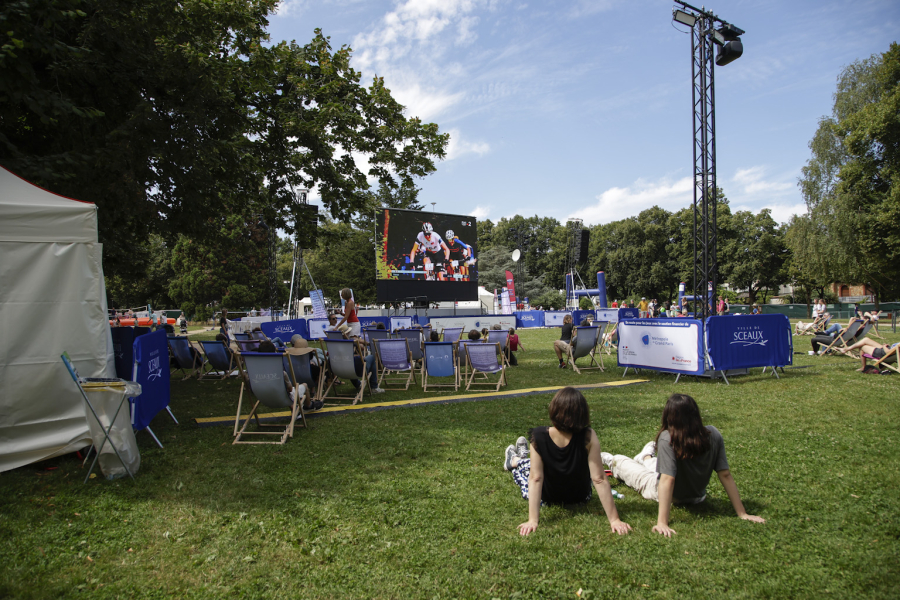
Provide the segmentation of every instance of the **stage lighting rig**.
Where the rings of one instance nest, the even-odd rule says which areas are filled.
[[[740,38],[745,32],[703,8],[697,8],[680,0],[674,0],[678,7],[673,9],[673,20],[690,27],[691,41],[694,183],[694,257],[693,292],[696,298],[704,298],[710,289],[715,291],[717,283],[717,225],[714,67],[727,65],[742,56],[743,48]],[[696,308],[697,317],[705,324],[705,318],[714,313],[709,302],[699,302]],[[717,46],[717,53],[712,50]]]

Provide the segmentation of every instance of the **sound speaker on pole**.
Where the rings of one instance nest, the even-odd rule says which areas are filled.
[[[580,232],[580,236],[577,242],[577,251],[576,253],[578,257],[577,262],[582,263],[586,263],[588,259],[589,241],[589,237],[590,233],[588,229],[582,229]]]

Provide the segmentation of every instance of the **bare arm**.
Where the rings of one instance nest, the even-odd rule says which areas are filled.
[[[543,478],[543,465],[542,460],[532,443],[529,454],[531,461],[529,479],[529,520],[518,527],[520,535],[526,536],[533,532],[538,526],[541,501]]]
[[[658,501],[659,503],[657,524],[651,530],[670,538],[676,532],[668,526],[669,521],[671,506],[673,498],[675,478],[670,475],[665,474],[661,474],[658,483]]]
[[[351,299],[346,302],[344,310],[344,315],[342,319],[336,326],[336,328],[341,326],[346,322],[348,317],[347,315],[354,311],[356,307],[354,301]]]
[[[598,438],[595,431],[591,430],[590,440],[588,446],[588,462],[592,481],[609,522],[612,531],[620,535],[627,535],[631,530],[630,525],[620,520],[615,503],[612,497],[611,488],[606,476],[601,459],[601,451]]]
[[[417,241],[414,244],[409,256],[410,260],[410,262],[414,262],[416,253],[419,248],[419,245]]]
[[[442,241],[441,246],[443,248],[445,257],[445,261],[449,261],[450,257],[450,252],[449,248],[446,243]]]
[[[761,517],[748,514],[743,505],[734,479],[730,472],[727,468],[726,470],[718,471],[717,474],[738,516],[742,519],[760,523],[765,523],[765,519]]]

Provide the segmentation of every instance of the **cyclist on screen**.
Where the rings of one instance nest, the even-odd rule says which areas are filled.
[[[425,273],[427,281],[436,279],[444,281],[443,265],[449,262],[450,250],[439,234],[435,233],[431,224],[427,222],[422,225],[422,230],[418,235],[410,254],[410,263],[414,263],[417,252],[422,254]],[[439,260],[441,251],[443,251],[443,260]]]
[[[453,230],[447,230],[445,239],[450,251],[450,272],[453,279],[457,281],[468,281],[468,269],[467,264],[474,264],[474,250],[470,245],[466,244],[456,236]]]

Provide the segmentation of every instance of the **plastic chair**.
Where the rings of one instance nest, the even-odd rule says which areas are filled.
[[[233,352],[221,341],[199,341],[200,344],[206,357],[207,361],[213,370],[208,371],[200,375],[198,379],[202,380],[216,376],[221,372],[220,380],[232,375],[236,374],[236,358]]]
[[[467,381],[466,392],[473,386],[482,386],[495,387],[494,391],[499,391],[501,386],[506,385],[505,366],[498,358],[500,351],[499,344],[483,344],[471,343],[464,346],[472,372]],[[496,383],[490,381],[489,375],[500,373]],[[486,377],[484,381],[475,381],[475,376],[480,373]]]
[[[428,392],[429,377],[453,377],[453,383],[438,384],[432,383],[432,388],[451,387],[457,392],[459,386],[459,373],[456,367],[456,358],[453,342],[425,342],[424,347],[423,392]]]
[[[232,444],[284,444],[289,437],[293,437],[295,423],[299,415],[303,427],[308,427],[302,406],[304,398],[308,395],[307,385],[297,383],[292,369],[289,374],[294,392],[293,399],[285,386],[282,355],[278,353],[263,353],[247,352],[242,354],[242,359],[247,370],[248,380],[242,383],[241,393],[235,423],[235,439]],[[290,409],[291,413],[289,421],[286,425],[271,425],[259,422],[259,405],[274,409]],[[257,400],[240,429],[242,399],[245,385]],[[277,441],[244,441],[241,437],[249,435],[275,435],[281,438]],[[246,431],[251,419],[255,420],[258,428],[271,427],[282,428],[278,431]]]
[[[576,373],[580,374],[582,370],[597,370],[604,371],[602,353],[597,353],[596,349],[600,331],[600,328],[595,326],[582,326],[575,328],[576,334],[574,338],[569,345],[566,362],[571,364]],[[576,360],[586,356],[590,358],[588,366],[579,368],[576,363]],[[600,355],[600,363],[597,363],[595,356]]]
[[[383,389],[399,389],[408,390],[411,383],[416,383],[415,370],[410,351],[408,340],[404,339],[376,340],[377,354],[378,360],[381,366],[378,386]],[[391,373],[406,373],[410,374],[406,377],[391,377]]]
[[[326,375],[325,383],[326,389],[320,396],[320,400],[333,399],[346,399],[353,398],[352,405],[356,404],[362,400],[366,386],[369,385],[367,368],[359,353],[356,341],[343,340],[323,340],[328,358],[328,366],[330,373]],[[358,379],[361,383],[359,389],[351,396],[338,395],[336,391],[334,396],[328,395],[334,387],[338,378],[353,380]]]

